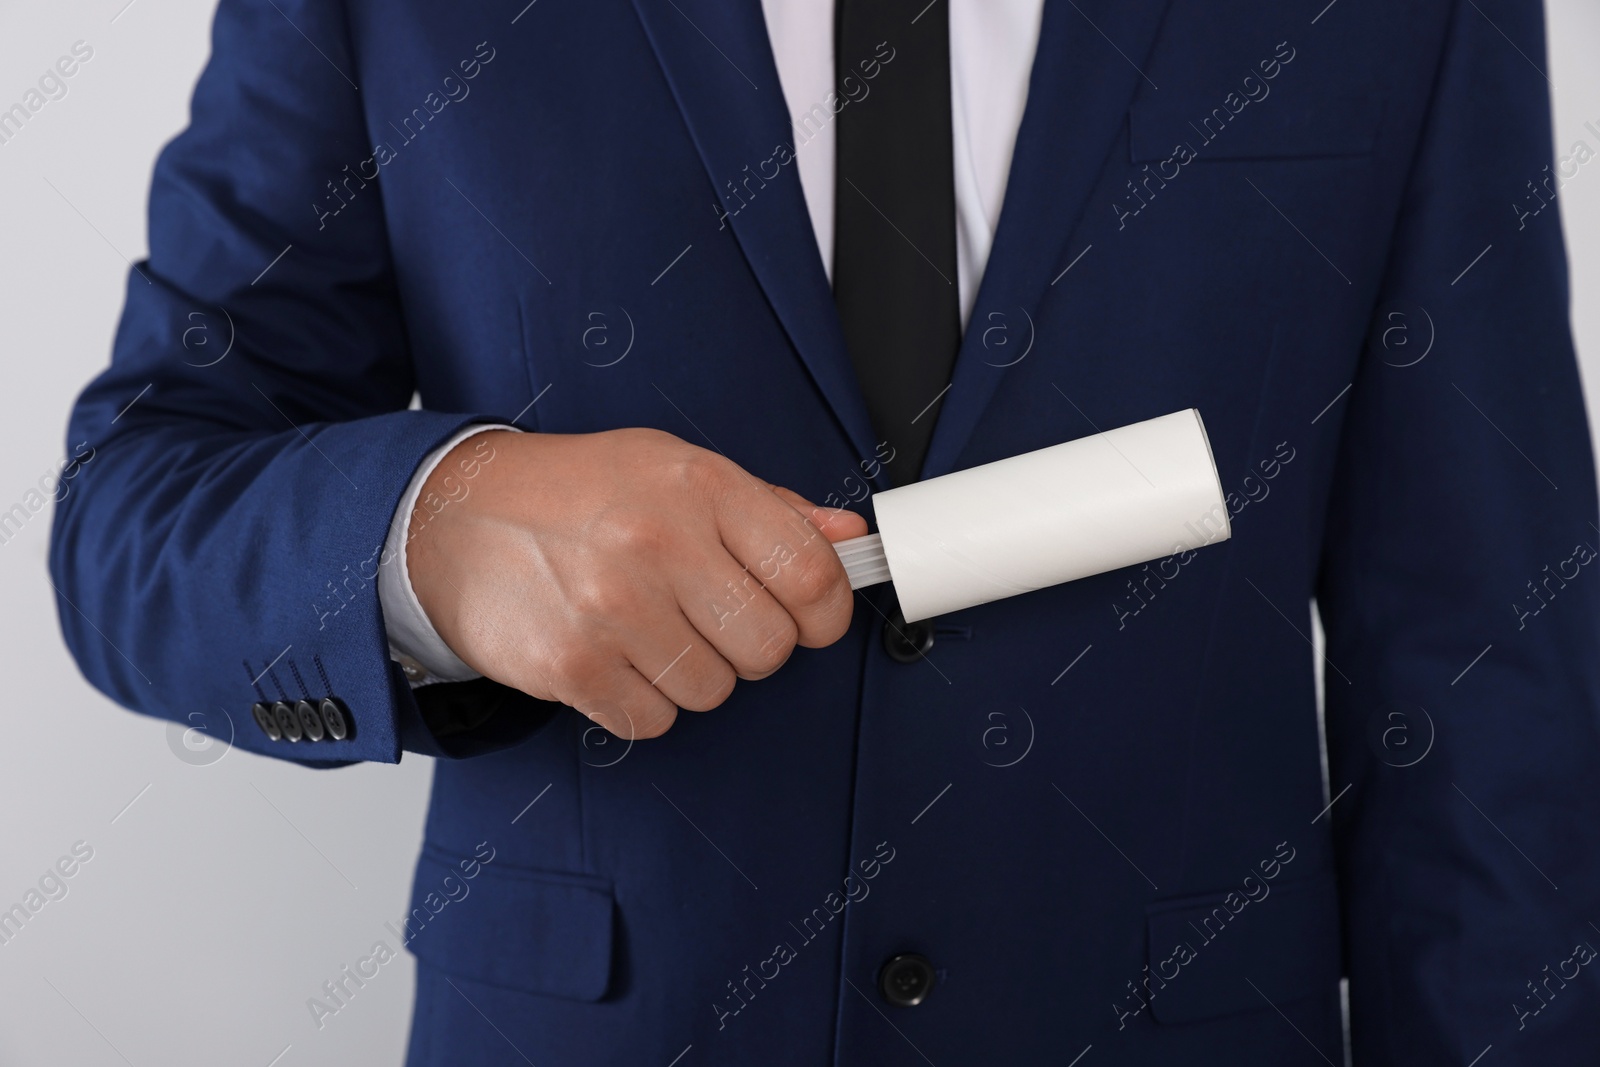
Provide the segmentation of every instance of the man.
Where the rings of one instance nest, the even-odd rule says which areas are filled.
[[[151,194],[150,258],[132,278],[112,365],[79,400],[69,439],[95,443],[97,469],[59,510],[52,559],[68,641],[90,679],[129,708],[170,718],[213,707],[254,717],[241,746],[316,766],[440,756],[408,938],[419,962],[411,1064],[1313,1064],[1342,1062],[1341,976],[1356,1064],[1581,1063],[1600,1034],[1591,991],[1600,817],[1594,474],[1567,323],[1557,219],[1517,209],[1551,163],[1540,10],[1531,0],[1312,3],[1068,0],[1004,4],[653,0],[399,8],[356,0],[223,0],[189,129],[162,153]],[[897,614],[891,586],[851,594],[827,542],[868,530],[871,493],[1193,406],[1203,413],[1232,513],[1230,542],[912,625]],[[1308,603],[1315,596],[1327,635],[1322,729]],[[438,903],[469,870],[471,895]]]

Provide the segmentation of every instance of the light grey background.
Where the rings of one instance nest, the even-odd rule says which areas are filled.
[[[366,954],[404,909],[431,776],[430,761],[409,755],[399,767],[366,765],[322,773],[233,750],[206,766],[183,761],[184,740],[162,722],[121,711],[83,682],[61,643],[45,566],[49,513],[41,512],[0,551],[0,677],[7,691],[0,735],[0,910],[19,900],[79,840],[93,848],[93,857],[68,881],[68,895],[45,906],[0,952],[0,1065],[230,1065],[397,1064],[403,1057],[414,975],[409,955],[389,964],[319,1030],[305,1003],[345,965]],[[0,336],[6,372],[0,383],[0,512],[10,507],[62,457],[65,416],[76,391],[106,362],[130,261],[145,255],[145,204],[154,154],[186,121],[188,96],[207,55],[212,0],[97,0],[88,4],[0,3],[0,107],[9,107],[80,39],[95,49],[60,99],[51,101],[0,152]],[[1551,56],[1528,55],[1553,81],[1557,153],[1582,140],[1599,153],[1600,89],[1600,5],[1591,0],[1549,0]],[[1573,315],[1593,423],[1600,409],[1600,167],[1585,165],[1561,192],[1573,282]],[[1548,212],[1527,225],[1554,224]]]

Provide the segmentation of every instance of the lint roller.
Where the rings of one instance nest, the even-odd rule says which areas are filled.
[[[892,580],[905,620],[913,622],[1096,574],[1154,560],[1228,539],[1232,532],[1222,487],[1199,412],[1193,408],[874,494],[873,501],[879,532],[835,544],[854,589]]]

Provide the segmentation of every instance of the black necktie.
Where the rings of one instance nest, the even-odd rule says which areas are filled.
[[[888,477],[897,485],[917,480],[961,336],[957,284],[948,8],[937,0],[839,0],[835,28],[835,67],[843,108],[838,112],[833,291],[844,333],[877,436],[894,450]]]

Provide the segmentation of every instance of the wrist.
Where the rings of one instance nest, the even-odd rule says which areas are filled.
[[[491,429],[462,440],[452,447],[426,476],[409,513],[402,556],[405,576],[412,596],[437,639],[473,671],[479,670],[461,655],[457,622],[460,594],[458,583],[448,578],[452,558],[462,555],[461,545],[451,539],[460,522],[487,495],[493,495],[489,485],[495,473],[509,464],[506,454],[513,442],[527,435],[515,429]]]
[[[475,492],[483,474],[504,447],[507,439],[519,436],[519,431],[503,430],[487,430],[461,441],[446,454],[426,477],[409,516],[406,535],[408,548],[415,552],[416,541],[442,513],[451,508],[458,508]]]

